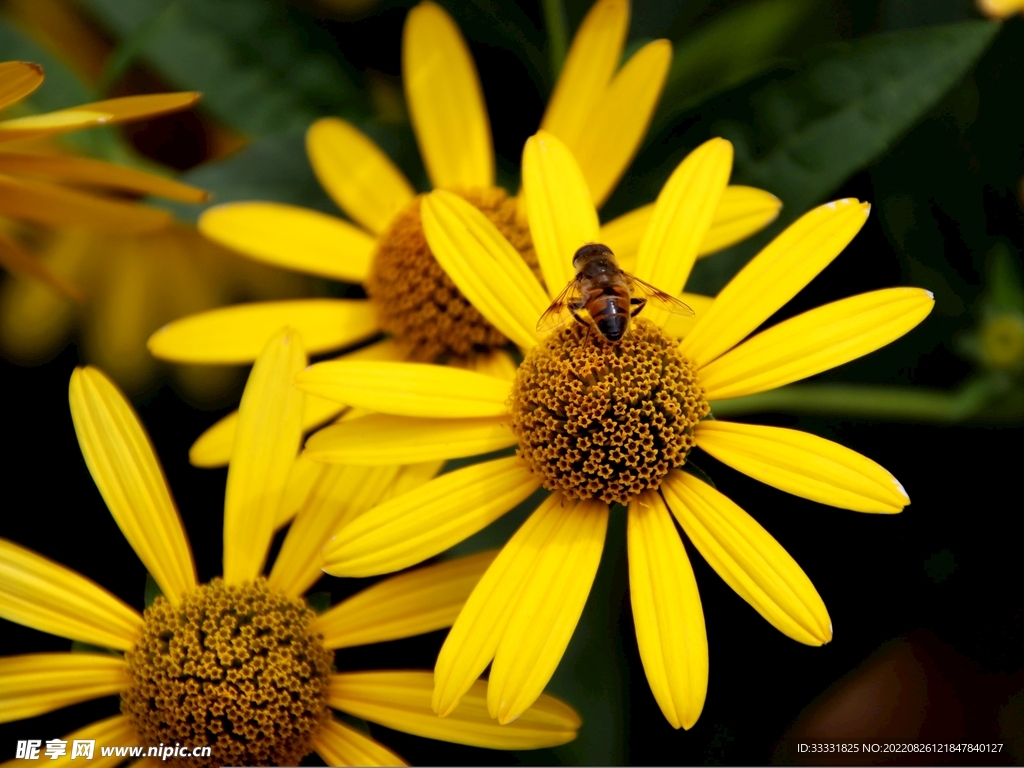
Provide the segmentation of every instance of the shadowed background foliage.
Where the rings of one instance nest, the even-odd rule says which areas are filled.
[[[732,414],[828,436],[873,458],[900,478],[914,502],[899,516],[860,515],[796,499],[702,458],[722,488],[779,539],[812,578],[834,618],[835,640],[819,650],[800,646],[769,627],[690,550],[706,616],[712,665],[704,714],[691,732],[673,731],[661,716],[645,682],[631,625],[622,513],[614,514],[601,568],[581,623],[549,690],[576,706],[586,722],[576,743],[533,753],[498,753],[429,741],[370,725],[370,731],[411,762],[431,764],[726,764],[780,762],[1018,764],[1024,760],[1024,637],[1017,526],[1024,391],[1024,338],[1014,358],[992,357],[993,319],[1024,316],[1021,257],[1024,247],[1024,18],[985,22],[967,0],[635,0],[627,55],[646,39],[669,37],[676,52],[664,98],[638,157],[604,210],[606,218],[651,200],[681,156],[709,136],[723,135],[736,145],[734,181],[768,188],[785,203],[780,221],[751,242],[700,262],[688,289],[714,294],[765,241],[810,206],[852,195],[874,203],[871,218],[851,246],[774,320],[853,293],[899,284],[923,286],[936,293],[936,309],[925,323],[889,347],[781,393],[730,404]],[[47,82],[30,100],[32,110],[56,109],[104,96],[167,89],[203,90],[197,109],[116,130],[100,128],[73,138],[78,150],[118,162],[164,165],[215,194],[214,201],[271,199],[337,212],[314,180],[303,150],[303,130],[317,116],[341,115],[370,133],[421,189],[428,188],[406,115],[399,78],[401,27],[410,2],[347,0],[8,0],[0,6],[0,58],[41,62]],[[10,359],[3,364],[6,501],[0,534],[77,569],[139,608],[146,575],[105,509],[78,451],[67,405],[67,380],[84,355],[74,336],[35,368]],[[487,98],[502,185],[514,191],[522,143],[537,127],[568,39],[590,4],[584,0],[515,3],[510,0],[443,0],[469,40]],[[220,388],[191,390],[161,372],[131,390],[168,475],[205,581],[219,572],[224,472],[190,468],[186,451],[197,435],[237,403],[245,371],[219,379]],[[999,754],[807,756],[794,744],[810,741],[1003,742]],[[20,738],[54,738],[118,708],[112,697],[0,728],[0,757]],[[348,668],[432,665],[445,633],[342,652]],[[4,653],[67,649],[68,642],[5,622]],[[528,503],[458,548],[461,553],[502,543],[524,518]],[[361,589],[365,581],[323,578],[315,588],[338,599]],[[59,33],[58,16],[81,26],[78,38]],[[174,213],[192,222],[201,208],[180,203]],[[322,295],[341,289],[317,283]]]

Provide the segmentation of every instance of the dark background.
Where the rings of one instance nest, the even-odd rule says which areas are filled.
[[[777,633],[727,587],[688,544],[706,617],[712,667],[707,703],[694,729],[675,732],[659,712],[642,673],[629,609],[622,509],[615,512],[606,553],[583,620],[550,689],[581,709],[587,721],[576,744],[537,753],[501,753],[442,744],[370,726],[372,734],[414,764],[550,763],[719,764],[834,761],[837,756],[798,754],[798,741],[1005,743],[1001,754],[838,756],[839,763],[1007,764],[1024,762],[1024,680],[1019,518],[1022,432],[1018,415],[991,410],[943,425],[837,415],[759,414],[757,422],[801,428],[842,443],[878,461],[901,479],[913,502],[900,516],[865,515],[813,504],[765,487],[703,456],[696,460],[724,492],[752,514],[786,547],[815,583],[832,616],[836,638],[824,648],[806,648]],[[957,341],[982,320],[989,252],[1004,245],[1019,269],[1024,236],[1020,186],[1024,165],[1024,19],[1006,21],[977,64],[866,166],[808,202],[850,196],[874,202],[872,217],[850,247],[778,316],[786,316],[852,293],[900,284],[925,286],[937,294],[936,310],[921,326],[888,348],[822,376],[827,380],[952,389],[982,372],[980,364],[964,356]],[[0,534],[79,571],[141,609],[146,574],[104,507],[77,448],[67,403],[69,373],[82,362],[75,342],[37,368],[2,364],[5,505]],[[651,199],[678,155],[729,123],[757,132],[756,93],[791,76],[807,49],[882,32],[978,18],[969,3],[934,0],[819,2],[766,71],[669,118],[652,136],[605,212],[615,213]],[[159,452],[204,580],[219,574],[224,473],[188,466],[187,448],[199,433],[236,404],[240,388],[201,403],[187,399],[164,377],[135,395],[136,407]],[[540,7],[523,2],[518,18],[533,58],[525,57],[493,32],[492,5],[451,3],[480,69],[502,173],[511,187],[522,143],[539,123],[550,84]],[[306,1],[280,7],[303,45],[333,58],[352,85],[351,103],[400,87],[400,32],[408,4],[382,3],[355,20]],[[209,158],[215,116],[203,109],[129,129],[124,136],[142,153],[186,172]],[[741,2],[635,2],[632,39],[667,36],[678,40]],[[445,633],[339,652],[338,668],[431,667]],[[112,697],[0,728],[0,750],[12,749],[15,739],[57,737],[119,708]],[[69,649],[68,641],[5,622],[0,633],[5,654]],[[374,124],[414,179],[422,180],[407,124],[380,119]],[[117,80],[183,88],[144,59],[132,63]],[[323,578],[313,591],[329,591],[335,601],[365,586],[364,581]],[[722,284],[718,272],[708,268],[693,279],[710,291]],[[587,4],[568,4],[569,29],[574,29]],[[287,135],[295,126],[282,124],[264,136]],[[504,521],[490,537],[500,539],[514,522]],[[99,21],[96,27],[116,42],[117,33]],[[742,251],[721,258],[742,260]]]

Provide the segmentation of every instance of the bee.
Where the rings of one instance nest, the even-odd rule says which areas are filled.
[[[609,341],[618,341],[628,333],[630,318],[636,317],[649,301],[674,314],[692,317],[693,311],[688,305],[621,269],[612,251],[604,244],[590,243],[579,248],[572,259],[576,274],[554,300],[538,321],[537,330],[544,333],[557,329],[574,320],[588,327],[595,329]]]

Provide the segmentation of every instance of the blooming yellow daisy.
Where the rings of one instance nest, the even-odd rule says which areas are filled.
[[[386,331],[392,339],[385,352],[392,358],[433,362],[460,361],[490,370],[512,370],[505,351],[510,339],[469,301],[434,257],[423,233],[419,197],[403,174],[371,139],[343,120],[323,119],[314,123],[307,134],[308,157],[323,187],[354,223],[299,207],[263,202],[230,203],[207,210],[198,223],[203,234],[252,258],[365,287],[369,300],[320,299],[252,304],[216,310],[172,323],[151,337],[148,347],[156,357],[179,362],[233,364],[250,362],[272,332],[286,324],[298,330],[311,354],[340,349]],[[402,40],[403,84],[414,130],[432,187],[456,192],[485,215],[541,278],[536,252],[518,198],[495,186],[494,155],[486,106],[471,54],[456,24],[439,5],[425,1],[409,11]],[[629,19],[629,0],[598,0],[581,23],[541,124],[568,144],[580,162],[593,205],[601,206],[637,151],[661,92],[672,55],[669,41],[657,40],[642,47],[620,68]],[[746,237],[775,218],[781,205],[773,195],[747,187],[729,188],[698,251],[708,254]],[[199,439],[190,456],[195,464],[211,467],[228,461],[234,416]],[[646,207],[606,224],[600,235],[626,255],[635,249],[651,210]],[[338,414],[338,407],[309,398],[307,427]]]
[[[392,474],[352,467],[333,479],[342,492],[321,487],[301,504],[268,577],[262,574],[283,501],[285,484],[301,439],[302,394],[293,387],[294,376],[307,362],[296,333],[285,330],[272,338],[256,362],[243,395],[237,432],[239,443],[229,469],[225,499],[223,577],[199,585],[189,544],[159,463],[144,430],[125,398],[97,368],[80,368],[71,376],[71,413],[85,461],[117,524],[163,593],[141,614],[86,578],[9,541],[0,540],[0,616],[39,630],[116,651],[112,653],[44,653],[0,658],[0,719],[19,720],[100,696],[120,694],[122,714],[84,727],[66,739],[97,739],[99,747],[175,745],[211,748],[210,756],[169,759],[176,765],[293,765],[314,750],[330,765],[402,764],[398,756],[363,734],[331,717],[331,708],[419,736],[500,749],[526,749],[572,741],[581,722],[569,706],[545,696],[511,728],[503,728],[487,716],[483,684],[468,695],[474,702],[446,725],[429,708],[433,676],[427,671],[332,672],[335,649],[406,637],[448,626],[495,553],[483,553],[386,579],[317,616],[301,597],[320,575],[315,555],[334,526],[355,517],[385,495],[391,483],[417,485]],[[124,760],[96,752],[97,763],[111,765]]]
[[[1016,13],[1024,13],[1024,0],[976,0],[978,9],[985,15],[991,18],[1004,19]]]
[[[153,195],[186,202],[200,202],[208,198],[204,191],[155,175],[101,161],[72,156],[38,143],[39,139],[89,127],[137,120],[186,108],[200,98],[198,93],[186,92],[116,98],[62,110],[0,121],[0,216],[50,227],[75,227],[109,232],[132,233],[150,231],[167,226],[171,220],[169,212],[106,196],[95,191]],[[0,63],[0,111],[20,101],[37,89],[44,80],[42,67],[27,62],[11,61]],[[66,294],[79,295],[76,290],[27,253],[14,239],[0,232],[0,265],[42,280]]]
[[[722,578],[776,628],[799,642],[818,646],[832,639],[832,622],[811,581],[780,545],[748,514],[701,477],[684,470],[694,447],[776,488],[825,504],[864,512],[895,513],[910,501],[902,487],[885,468],[836,443],[796,430],[714,420],[713,401],[765,391],[837,366],[889,343],[920,323],[934,305],[930,292],[915,288],[879,289],[822,306],[755,332],[844,249],[866,220],[869,205],[844,198],[804,214],[761,251],[690,324],[667,325],[665,311],[649,306],[621,342],[612,342],[578,322],[543,339],[535,328],[552,295],[572,277],[571,258],[579,246],[602,237],[585,178],[565,144],[543,131],[526,143],[523,165],[530,225],[547,292],[497,229],[475,208],[446,190],[423,198],[424,228],[432,250],[453,280],[484,316],[525,351],[513,382],[476,371],[400,362],[327,361],[299,374],[299,389],[375,413],[325,428],[307,440],[308,459],[364,466],[476,455],[518,444],[518,455],[489,460],[451,472],[375,507],[340,530],[323,551],[327,573],[358,577],[404,568],[454,545],[543,488],[551,493],[506,545],[471,594],[446,640],[437,662],[432,706],[442,716],[451,716],[489,663],[488,712],[504,724],[514,721],[539,695],[560,661],[586,601],[600,559],[611,503],[628,504],[628,550],[632,606],[641,658],[655,698],[672,726],[690,728],[701,714],[708,678],[708,652],[703,615],[694,575],[672,518]],[[675,170],[657,199],[635,261],[634,274],[672,295],[680,294],[729,179],[733,146],[716,138],[694,150]]]

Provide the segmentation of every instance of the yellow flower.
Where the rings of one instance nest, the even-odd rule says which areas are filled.
[[[501,723],[511,722],[536,698],[554,671],[571,637],[595,576],[612,501],[627,504],[630,590],[641,658],[654,695],[672,726],[691,728],[702,710],[708,678],[708,650],[698,588],[672,517],[718,574],[776,628],[801,643],[819,646],[832,638],[831,620],[813,584],[791,557],[750,515],[683,466],[693,446],[769,485],[818,502],[863,512],[898,513],[910,500],[896,479],[880,465],[836,443],[795,430],[714,420],[708,416],[714,401],[765,391],[833,368],[889,343],[920,323],[934,305],[930,292],[914,288],[887,288],[835,301],[755,332],[841,252],[865,222],[870,206],[846,198],[809,211],[772,241],[710,302],[695,306],[697,318],[667,325],[664,311],[650,306],[633,322],[630,336],[616,344],[578,323],[542,339],[535,326],[555,290],[545,291],[509,245],[480,213],[453,194],[439,190],[423,199],[424,228],[437,259],[484,315],[525,351],[513,383],[475,371],[397,362],[327,361],[299,374],[299,389],[375,413],[326,427],[308,439],[304,455],[312,460],[365,466],[477,455],[519,444],[519,454],[461,468],[378,506],[340,530],[324,550],[324,569],[335,576],[367,576],[407,567],[452,546],[544,488],[551,493],[506,545],[474,590],[448,636],[436,664],[433,707],[449,717],[489,663],[488,710]],[[672,295],[680,294],[731,173],[732,145],[716,138],[694,150],[675,170],[657,199],[636,258],[634,274]],[[582,173],[564,143],[543,131],[526,143],[523,163],[529,221],[546,285],[556,289],[572,278],[571,259],[577,248],[602,237]]]
[[[274,531],[286,520],[284,490],[299,445],[302,396],[291,382],[307,362],[296,333],[284,330],[272,338],[256,362],[243,395],[238,428],[239,448],[228,472],[224,517],[223,577],[198,585],[190,547],[160,465],[144,430],[125,398],[97,368],[80,368],[71,376],[71,413],[85,461],[117,524],[163,593],[141,614],[86,578],[13,543],[0,540],[0,616],[29,627],[115,651],[103,653],[44,653],[0,658],[0,717],[7,721],[31,717],[92,698],[120,693],[121,715],[86,726],[66,739],[98,739],[100,747],[169,744],[212,748],[210,757],[171,760],[180,766],[294,764],[314,750],[330,765],[397,764],[402,759],[371,739],[330,716],[330,708],[420,736],[499,749],[527,749],[572,741],[581,722],[570,707],[546,696],[512,728],[503,728],[487,717],[482,685],[469,696],[475,701],[450,725],[438,720],[430,708],[430,671],[331,672],[335,649],[411,636],[449,626],[494,553],[483,553],[386,579],[317,616],[300,597],[320,576],[316,555],[333,526],[355,517],[383,496],[393,481],[412,488],[430,476],[413,467],[408,478],[361,468],[323,473],[333,484],[317,488],[301,505],[268,577],[262,575]]]
[[[64,155],[49,147],[41,147],[36,140],[84,128],[136,120],[186,108],[200,98],[198,93],[188,92],[121,97],[52,112],[0,121],[0,216],[50,227],[81,227],[93,230],[135,233],[156,230],[171,223],[169,212],[78,189],[84,187],[123,193],[153,195],[186,202],[201,202],[208,197],[202,190],[138,170],[95,160]],[[43,68],[31,63],[13,61],[0,63],[0,111],[25,98],[43,84]],[[61,292],[76,295],[75,290],[51,273],[7,235],[0,235],[0,265],[42,279]]]
[[[1016,13],[1024,13],[1024,0],[976,0],[977,7],[981,13],[991,18],[1001,19],[1006,18]]]
[[[213,239],[258,260],[367,287],[370,300],[319,299],[247,305],[218,310],[172,323],[149,339],[154,356],[178,362],[233,364],[250,362],[272,332],[286,324],[299,330],[310,353],[323,353],[351,346],[386,330],[393,338],[374,353],[383,359],[452,362],[512,370],[504,350],[509,339],[466,299],[435,259],[423,235],[417,198],[409,181],[372,140],[343,120],[323,119],[312,125],[306,139],[310,161],[323,187],[356,224],[303,208],[262,202],[228,204],[210,209],[200,219],[200,230]],[[432,186],[457,192],[480,209],[511,241],[526,261],[537,268],[533,244],[518,200],[495,186],[494,156],[486,107],[473,61],[458,28],[440,6],[426,1],[409,11],[403,35],[403,80],[414,131]],[[579,159],[594,206],[601,206],[637,151],[661,92],[671,57],[671,45],[663,39],[646,44],[619,69],[629,20],[628,0],[597,0],[579,28],[541,125],[563,139]],[[781,205],[774,196],[745,186],[729,188],[699,251],[709,253],[742,239],[774,219]],[[647,206],[606,224],[600,235],[625,256],[635,250],[651,209]],[[217,425],[194,446],[192,460],[203,467],[226,463],[233,433],[229,422]],[[338,414],[340,409],[310,398],[307,428]]]

